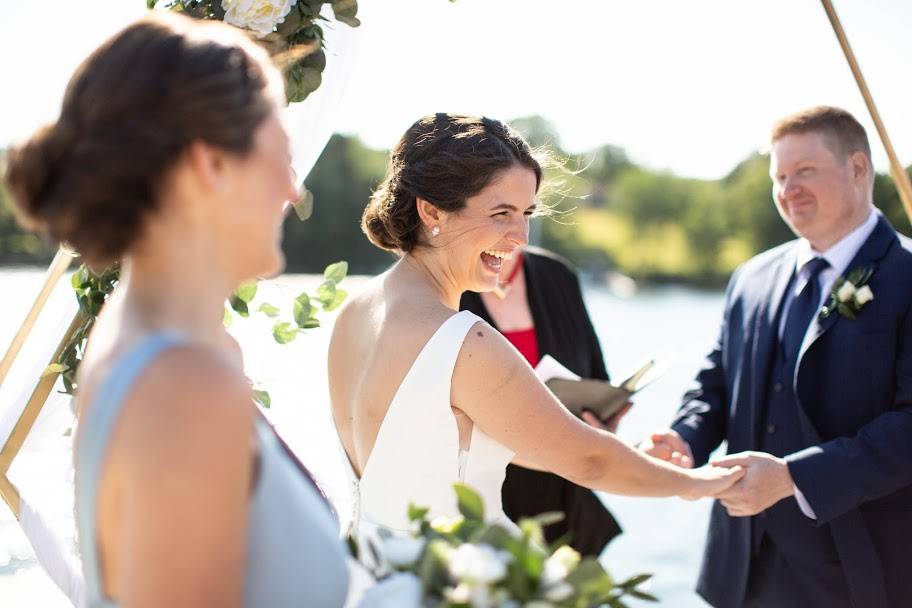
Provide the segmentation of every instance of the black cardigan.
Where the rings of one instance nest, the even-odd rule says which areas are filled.
[[[540,355],[548,354],[579,376],[607,380],[608,376],[599,342],[585,307],[578,278],[565,261],[549,251],[530,247],[524,250],[522,261],[528,302],[533,320]],[[509,465],[502,491],[504,511],[513,521],[550,511],[562,511],[566,519],[545,528],[546,540],[551,543],[566,535],[570,545],[584,555],[598,556],[606,544],[621,532],[618,523],[593,492],[553,474]],[[472,311],[496,328],[478,293],[467,292],[462,295],[460,309]]]

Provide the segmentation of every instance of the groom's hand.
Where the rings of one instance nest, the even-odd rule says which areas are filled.
[[[653,433],[639,444],[639,449],[653,457],[663,460],[684,468],[693,468],[693,457],[689,444],[675,431],[671,429],[665,429],[660,431]]]
[[[714,459],[710,464],[728,468],[740,465],[747,470],[743,478],[728,489],[716,496],[731,517],[741,517],[755,515],[767,509],[782,499],[794,495],[794,484],[785,460],[766,453],[749,451]]]

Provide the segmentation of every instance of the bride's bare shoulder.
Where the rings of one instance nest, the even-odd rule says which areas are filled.
[[[333,340],[339,343],[352,339],[360,341],[369,336],[379,338],[382,334],[388,337],[392,331],[397,338],[407,340],[411,336],[420,336],[433,331],[454,312],[438,301],[432,299],[411,294],[408,287],[398,284],[386,273],[374,278],[356,295],[348,300],[339,313],[334,325]]]

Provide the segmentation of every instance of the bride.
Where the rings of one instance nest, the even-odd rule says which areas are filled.
[[[361,226],[373,244],[400,255],[400,260],[343,309],[335,324],[329,352],[329,377],[333,419],[359,487],[354,524],[361,536],[379,528],[395,531],[408,529],[407,508],[410,502],[431,508],[431,515],[457,515],[453,483],[459,481],[474,487],[485,499],[488,519],[511,525],[501,510],[501,487],[508,462],[553,472],[586,487],[625,495],[697,498],[720,493],[744,475],[740,469],[704,468],[689,471],[649,457],[607,433],[586,425],[570,413],[537,378],[522,356],[495,330],[468,311],[458,312],[460,295],[466,290],[491,291],[497,284],[500,265],[525,243],[542,179],[542,166],[526,142],[513,130],[494,119],[442,114],[423,118],[410,127],[392,152],[388,173],[365,210]]]

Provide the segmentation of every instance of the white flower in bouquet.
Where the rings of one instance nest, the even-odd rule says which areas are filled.
[[[579,564],[581,557],[579,553],[572,548],[566,545],[560,547],[549,557],[545,560],[542,575],[542,581],[545,586],[551,586],[563,582],[569,572],[575,568]]]
[[[421,581],[414,573],[396,573],[373,586],[368,589],[357,606],[360,608],[421,608],[423,594]]]
[[[865,285],[855,291],[854,296],[855,301],[858,306],[862,306],[868,302],[874,300],[874,295],[872,291],[869,286]]]
[[[415,563],[419,557],[425,545],[425,539],[417,538],[396,535],[383,540],[383,552],[390,564],[395,567],[409,566]]]
[[[226,12],[224,21],[232,25],[252,30],[261,38],[273,32],[276,26],[283,22],[297,0],[222,0],[221,5]]]
[[[839,289],[836,294],[838,301],[844,303],[849,301],[855,295],[856,291],[856,287],[853,283],[849,281],[845,281]]]
[[[463,582],[456,587],[448,587],[443,590],[443,595],[445,599],[454,604],[465,604],[469,603],[472,592],[472,588],[468,584]]]
[[[448,568],[451,575],[458,580],[464,580],[483,583],[494,583],[505,578],[507,571],[507,565],[512,558],[508,552],[498,551],[489,545],[483,544],[474,545],[466,543],[458,547],[451,555]]]
[[[548,588],[544,593],[545,600],[546,599],[553,602],[561,602],[571,597],[574,592],[574,588],[569,584],[565,582],[561,582]]]

